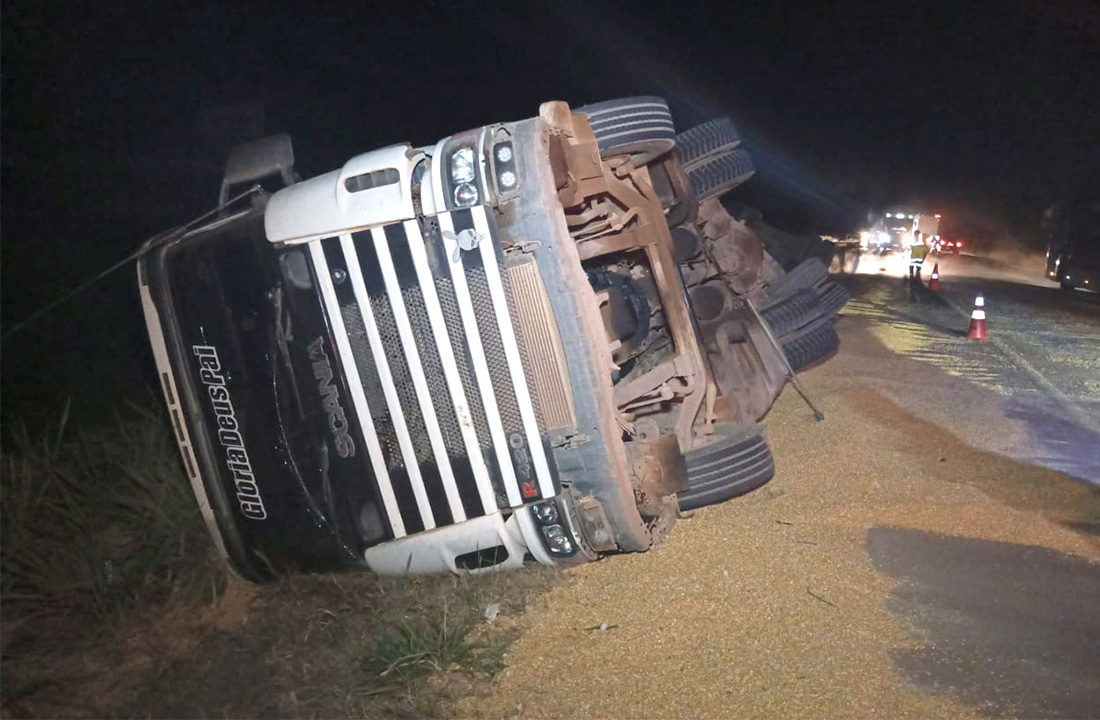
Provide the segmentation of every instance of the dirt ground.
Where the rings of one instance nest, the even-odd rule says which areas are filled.
[[[51,717],[110,718],[248,718],[271,717],[324,718],[450,717],[456,698],[471,698],[487,692],[501,655],[516,634],[518,621],[529,598],[560,582],[561,572],[550,568],[534,568],[518,573],[490,575],[479,578],[441,576],[381,579],[368,574],[297,576],[271,586],[256,586],[231,578],[216,602],[200,606],[189,604],[80,631],[64,624],[62,633],[41,634],[30,647],[6,648],[3,676],[5,693],[0,719]],[[423,662],[434,672],[405,681],[397,672],[371,672],[382,639],[402,626],[432,630],[439,626],[468,635],[462,655],[436,653],[442,639],[430,636],[411,646],[406,661]],[[486,623],[483,612],[491,604],[499,612],[492,624]]]
[[[18,666],[4,658],[5,701],[0,717],[525,717],[971,717],[983,714],[1036,716],[1059,713],[986,703],[940,677],[922,681],[922,659],[943,640],[919,617],[904,614],[906,584],[889,570],[910,559],[872,557],[872,544],[911,543],[908,532],[944,533],[966,542],[993,541],[1065,554],[1077,563],[1100,563],[1100,492],[1063,475],[1009,459],[1029,430],[1023,422],[1005,418],[996,385],[972,382],[960,368],[906,356],[912,328],[858,300],[837,321],[842,347],[833,359],[804,373],[803,381],[827,417],[820,424],[789,388],[763,423],[776,458],[777,477],[760,491],[681,518],[665,544],[650,553],[618,556],[568,572],[528,570],[478,580],[449,578],[378,579],[368,576],[292,578],[277,586],[258,588],[232,581],[217,603],[133,620],[57,647],[25,650]],[[366,671],[380,636],[409,620],[449,622],[470,628],[471,647],[489,649],[493,670],[472,672],[447,661],[434,675],[394,691],[383,688],[389,679]],[[501,613],[490,626],[482,615],[490,605]]]
[[[793,391],[785,392],[763,424],[776,457],[777,475],[768,486],[743,498],[696,512],[675,527],[667,544],[653,553],[617,557],[572,571],[570,582],[547,593],[525,617],[525,626],[490,697],[459,703],[460,714],[471,717],[970,717],[981,712],[950,687],[933,692],[900,676],[891,659],[930,642],[917,626],[888,609],[899,581],[875,569],[867,549],[869,530],[885,526],[1037,546],[1100,562],[1100,542],[1078,528],[1095,528],[1100,515],[1100,498],[1096,490],[1063,476],[979,448],[1006,449],[1021,439],[1025,426],[1001,416],[998,395],[957,375],[889,351],[875,336],[876,318],[849,313],[837,321],[843,345],[834,359],[803,374],[805,384],[827,416],[818,424]]]

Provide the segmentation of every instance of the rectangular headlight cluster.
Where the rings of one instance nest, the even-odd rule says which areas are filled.
[[[576,546],[564,524],[556,500],[550,499],[531,505],[530,510],[535,522],[541,533],[544,544],[549,552],[553,555],[564,557],[573,555],[576,551]]]
[[[458,207],[470,207],[476,205],[481,200],[477,185],[477,165],[474,148],[470,146],[463,146],[453,151],[449,158],[449,173],[451,182],[453,203]]]

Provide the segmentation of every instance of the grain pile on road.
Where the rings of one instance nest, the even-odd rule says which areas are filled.
[[[764,424],[777,458],[777,480],[745,498],[701,510],[679,524],[664,548],[576,569],[571,582],[554,590],[524,617],[525,631],[508,656],[506,669],[491,696],[467,700],[460,711],[475,717],[716,717],[727,716],[900,717],[968,717],[978,712],[944,694],[935,696],[907,682],[891,668],[891,653],[921,645],[924,638],[885,609],[896,581],[874,569],[866,549],[868,529],[885,525],[1047,547],[1100,562],[1100,543],[1066,527],[1070,523],[1100,517],[1098,494],[1060,475],[975,448],[962,428],[984,428],[1003,447],[1018,439],[1023,428],[999,415],[995,395],[941,370],[891,353],[869,331],[875,320],[847,315],[837,325],[845,340],[835,360],[804,375],[828,419],[817,424],[795,394],[784,394]],[[917,396],[896,379],[902,377],[926,390]]]

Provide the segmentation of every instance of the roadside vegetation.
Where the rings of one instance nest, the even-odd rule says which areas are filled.
[[[66,410],[49,429],[32,434],[19,425],[4,427],[0,473],[0,716],[254,716],[264,714],[299,716],[447,716],[455,698],[480,692],[503,666],[503,656],[518,627],[518,616],[531,596],[561,578],[558,573],[536,570],[479,577],[378,578],[368,574],[290,578],[274,586],[252,587],[229,575],[215,555],[180,463],[168,423],[151,407],[128,406],[110,424],[92,429],[70,427]]]
[[[49,691],[64,679],[50,673],[49,657],[110,640],[112,633],[124,624],[169,608],[215,600],[225,585],[224,573],[210,555],[210,546],[197,507],[179,465],[171,435],[156,411],[131,404],[106,426],[93,429],[70,428],[67,405],[53,426],[33,434],[20,424],[5,427],[0,470],[0,597],[2,613],[2,697],[6,713],[16,713],[26,699]]]
[[[209,562],[209,545],[195,502],[181,470],[171,436],[155,412],[132,405],[109,426],[89,431],[68,428],[66,408],[56,426],[33,438],[24,427],[14,428],[3,449],[2,503],[0,510],[2,541],[2,585],[5,616],[25,622],[66,618],[85,623],[106,623],[135,610],[216,595],[222,572]]]

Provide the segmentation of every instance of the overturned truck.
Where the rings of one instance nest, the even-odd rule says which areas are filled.
[[[380,573],[479,572],[537,563],[568,565],[653,546],[681,510],[719,502],[761,486],[775,474],[771,453],[757,425],[794,370],[826,357],[837,345],[831,319],[847,297],[816,256],[782,268],[749,225],[729,215],[717,198],[752,176],[752,166],[729,120],[717,120],[678,135],[666,103],[644,96],[572,109],[563,102],[545,103],[536,117],[455,134],[431,146],[394,145],[350,158],[341,169],[299,182],[288,138],[282,135],[240,147],[229,156],[217,211],[151,240],[138,266],[139,289],[161,384],[188,476],[216,546],[239,575],[259,582],[289,572],[367,569]]]

